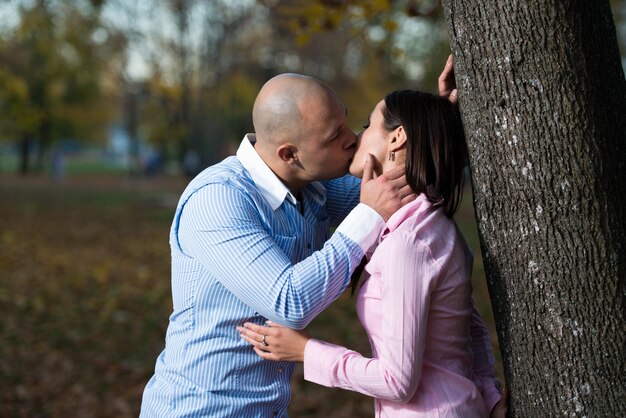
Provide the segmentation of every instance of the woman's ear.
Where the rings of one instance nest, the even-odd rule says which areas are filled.
[[[278,157],[283,161],[290,165],[294,166],[298,163],[297,150],[298,149],[290,144],[284,144],[279,146],[277,150]]]
[[[389,138],[389,151],[393,152],[397,151],[405,146],[407,139],[406,133],[403,127],[404,126],[400,126],[394,130],[391,134]]]

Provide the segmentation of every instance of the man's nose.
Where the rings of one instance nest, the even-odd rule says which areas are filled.
[[[344,144],[344,147],[347,149],[356,145],[358,138],[356,134],[352,131],[350,129],[349,133],[350,132],[347,139]]]

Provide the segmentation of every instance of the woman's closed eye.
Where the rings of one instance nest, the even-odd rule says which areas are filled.
[[[367,123],[363,125],[363,128],[364,130],[369,128],[371,121],[371,114],[368,118]]]

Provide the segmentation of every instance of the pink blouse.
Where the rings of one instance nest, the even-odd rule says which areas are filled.
[[[313,339],[308,342],[305,349],[304,372],[306,380],[326,386],[343,388],[375,397],[376,417],[487,417],[500,396],[493,370],[494,361],[487,328],[473,306],[471,295],[472,256],[455,223],[445,216],[440,206],[431,204],[422,193],[418,198],[395,213],[388,221],[380,242],[365,269],[364,282],[357,295],[357,312],[370,340],[373,358],[367,358],[356,352],[340,346]]]

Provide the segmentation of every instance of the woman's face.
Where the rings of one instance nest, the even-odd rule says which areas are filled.
[[[387,138],[391,133],[385,130],[384,125],[384,120],[382,111],[385,105],[382,99],[376,106],[370,116],[368,122],[358,136],[355,154],[349,169],[350,173],[357,177],[362,178],[363,174],[366,154],[372,154],[376,160],[375,168],[378,172],[382,168],[381,163],[384,162],[387,156]]]

